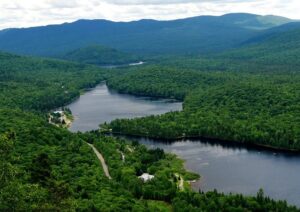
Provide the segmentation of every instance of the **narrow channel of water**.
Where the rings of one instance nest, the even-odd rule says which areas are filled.
[[[202,176],[201,180],[193,185],[194,190],[200,189],[206,191],[216,189],[226,193],[230,192],[248,194],[256,194],[259,188],[263,188],[266,194],[275,199],[285,199],[291,204],[300,205],[300,156],[259,149],[252,149],[239,145],[235,145],[223,142],[214,142],[202,140],[192,141],[191,140],[169,143],[157,140],[141,139],[140,137],[139,141],[151,148],[161,148],[168,152],[176,154],[186,161],[186,168],[190,170],[198,173]],[[76,101],[68,106],[72,110],[75,120],[70,129],[72,132],[97,129],[99,124],[119,118],[127,118],[140,117],[155,114],[161,114],[170,111],[181,110],[182,104],[177,102],[173,102],[166,100],[154,100],[147,98],[141,98],[128,95],[117,94],[108,90],[105,84],[101,84],[91,91],[87,92]]]

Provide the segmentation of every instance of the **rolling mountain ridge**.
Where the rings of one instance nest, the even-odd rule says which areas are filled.
[[[271,27],[275,27],[293,21],[282,17],[270,16],[261,16],[250,14],[237,13],[220,16],[204,16],[168,21],[143,20],[128,22],[115,22],[104,20],[81,20],[71,23],[21,29],[11,29],[0,32],[0,50],[21,54],[40,56],[56,57],[76,49],[96,44],[107,46],[123,51],[140,55],[155,55],[168,54],[172,55],[185,54],[204,54],[214,52],[218,52],[230,49],[244,42],[261,33],[262,31]]]

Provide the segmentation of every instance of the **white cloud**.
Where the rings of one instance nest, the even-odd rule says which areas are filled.
[[[160,0],[103,0],[106,2],[111,4],[122,5],[160,5],[175,4],[179,4],[198,3],[202,3],[206,2],[215,3],[221,3],[219,2],[227,3],[242,2],[241,0],[162,0],[164,1]],[[244,0],[243,2],[247,2],[256,1],[258,0]]]
[[[300,2],[297,0],[84,0],[19,0],[0,0],[0,29],[6,28],[35,26],[51,24],[55,24],[74,21],[78,19],[107,19],[117,21],[126,21],[149,18],[154,19],[166,20],[203,15],[221,15],[226,13],[239,12],[244,12],[260,14],[264,15],[271,14],[284,16],[296,19],[300,19]]]

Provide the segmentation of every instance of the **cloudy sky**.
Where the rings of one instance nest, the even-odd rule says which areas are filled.
[[[71,22],[80,19],[107,19],[117,21],[126,21],[149,18],[154,19],[166,20],[203,15],[221,15],[226,13],[239,12],[245,12],[265,15],[270,14],[285,16],[291,18],[300,19],[300,0],[0,0],[0,29],[15,27],[24,27],[63,23],[64,22]]]

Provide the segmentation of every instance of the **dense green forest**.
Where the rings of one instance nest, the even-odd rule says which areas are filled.
[[[264,196],[262,191],[258,192],[257,196],[249,197],[232,194],[226,195],[216,192],[200,193],[192,192],[188,187],[178,188],[178,175],[186,181],[198,178],[195,174],[187,172],[183,167],[183,161],[158,149],[149,150],[137,143],[104,136],[98,131],[74,134],[63,128],[59,128],[47,122],[47,113],[52,109],[62,106],[78,97],[81,91],[96,85],[100,80],[108,79],[121,73],[127,74],[123,71],[112,71],[100,69],[96,67],[60,61],[17,56],[1,52],[0,78],[1,94],[0,120],[0,211],[7,211],[123,211],[259,211],[299,211],[294,207],[288,206],[285,201],[274,201]],[[99,161],[87,142],[93,144],[103,155],[107,163],[112,179],[108,179],[105,175]],[[192,79],[186,78],[181,87],[186,89],[185,93],[179,93],[178,98],[188,95],[188,86],[194,87],[195,85],[188,82]],[[137,177],[146,172],[155,176],[154,180],[144,183]],[[204,82],[211,81],[209,76]]]
[[[100,82],[105,79],[105,72],[98,68],[86,65],[82,65],[63,61],[53,60],[49,60],[33,58],[17,56],[5,53],[0,53],[0,103],[1,107],[15,108],[16,107],[25,110],[31,110],[46,111],[63,105],[80,96],[80,90],[93,87]]]
[[[161,66],[150,66],[143,68],[136,68],[108,80],[108,86],[119,91],[139,95],[146,95],[173,98],[184,101],[184,108],[182,112],[173,112],[158,116],[153,116],[131,120],[115,120],[110,124],[101,126],[105,129],[112,129],[113,132],[126,134],[168,139],[203,137],[267,146],[283,149],[300,150],[300,94],[300,88],[299,84],[300,76],[296,70],[292,72],[262,71],[245,72],[225,70],[221,71],[203,71],[169,67]]]
[[[71,51],[62,56],[61,58],[67,60],[83,63],[97,65],[101,66],[108,65],[124,65],[138,62],[142,59],[138,57],[128,53],[121,52],[115,49],[98,45],[90,45],[92,46],[85,47]]]

